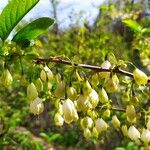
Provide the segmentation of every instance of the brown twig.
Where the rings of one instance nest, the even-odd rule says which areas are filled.
[[[53,62],[59,64],[73,65],[77,67],[80,67],[93,70],[97,72],[111,72],[113,71],[115,73],[122,74],[130,77],[133,78],[133,74],[127,71],[123,70],[122,69],[118,67],[114,67],[113,69],[106,69],[99,66],[89,65],[85,64],[73,63],[71,61],[59,58],[53,57],[49,57],[51,58],[37,58],[36,60],[36,64],[41,64],[47,62]],[[150,82],[150,79],[147,81]]]

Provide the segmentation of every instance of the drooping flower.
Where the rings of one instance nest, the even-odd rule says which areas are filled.
[[[101,88],[99,92],[99,99],[101,103],[105,103],[108,102],[109,98],[108,100],[108,96],[104,88]]]
[[[27,96],[30,100],[34,100],[38,97],[38,93],[36,87],[33,82],[29,84],[27,88]]]
[[[122,132],[124,136],[128,136],[128,130],[127,125],[122,125],[121,128]]]
[[[92,89],[88,96],[89,97],[89,101],[93,109],[94,108],[98,105],[99,100],[98,93],[93,89]]]
[[[36,87],[38,91],[39,92],[43,90],[43,84],[40,78],[38,78],[35,83]]]
[[[51,81],[53,78],[53,74],[51,70],[50,71],[50,67],[49,69],[46,65],[45,68],[44,66],[40,74],[41,79],[45,82],[47,81]]]
[[[102,118],[98,118],[100,119],[97,119],[95,123],[95,127],[98,133],[103,132],[101,131],[106,131],[109,126]]]
[[[2,84],[6,87],[10,86],[11,85],[13,80],[12,76],[9,71],[8,69],[5,69],[2,74],[1,79]]]
[[[69,87],[67,90],[67,97],[72,100],[76,100],[77,96],[77,92],[75,88],[73,87]]]
[[[93,120],[89,117],[86,117],[82,118],[80,122],[81,126],[83,129],[86,128],[91,128],[93,125]]]
[[[86,139],[89,139],[92,135],[90,130],[88,129],[90,128],[85,128],[83,134]]]
[[[55,124],[58,126],[62,126],[64,122],[64,119],[61,114],[57,113],[56,113],[54,117]]]
[[[75,107],[73,102],[69,99],[65,100],[62,107],[63,107],[63,113],[65,122],[69,124],[70,123],[77,120],[78,119],[78,115]]]
[[[44,110],[44,105],[42,101],[38,96],[35,100],[30,103],[30,112],[34,114],[35,115],[37,115],[41,114]]]
[[[65,96],[65,85],[64,81],[60,81],[57,85],[56,90],[55,88],[54,94],[57,98],[61,98]]]
[[[106,88],[107,92],[112,93],[114,93],[119,91],[119,86],[120,88],[119,84],[119,80],[116,74],[113,75],[113,76],[109,78],[106,84]]]
[[[150,131],[148,129],[144,129],[142,132],[141,136],[141,140],[146,144],[148,144],[150,141]]]
[[[126,112],[127,120],[130,122],[135,122],[136,120],[136,114],[135,107],[132,105],[128,105],[126,108]]]
[[[148,76],[143,72],[137,68],[133,71],[133,75],[135,82],[139,85],[145,85],[148,81]]]
[[[116,115],[115,114],[112,118],[112,123],[115,128],[120,128],[120,122]]]
[[[128,134],[129,138],[135,141],[137,141],[140,137],[140,133],[134,126],[130,126],[128,130]]]

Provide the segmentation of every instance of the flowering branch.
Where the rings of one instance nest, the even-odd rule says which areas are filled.
[[[125,75],[130,77],[133,78],[133,74],[127,71],[120,69],[122,68],[116,67],[110,69],[106,69],[99,66],[89,65],[85,64],[73,63],[72,62],[68,60],[55,57],[51,57],[49,58],[37,58],[36,60],[36,64],[41,64],[45,62],[53,62],[59,64],[73,65],[77,67],[80,67],[93,70],[97,72],[112,72]],[[150,82],[150,79],[148,79],[148,82]]]

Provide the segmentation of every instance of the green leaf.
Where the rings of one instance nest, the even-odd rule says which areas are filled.
[[[17,42],[15,43],[19,43],[25,41],[29,41],[35,38],[44,32],[45,30],[46,29],[54,23],[54,19],[52,19],[47,17],[44,17],[40,18],[36,20],[35,20],[20,30],[14,37],[12,41]]]
[[[125,24],[135,32],[141,32],[142,28],[136,21],[132,20],[123,20],[124,25]]]
[[[3,10],[0,16],[0,37],[3,41],[6,40],[10,33],[13,29],[24,16],[40,1],[38,0],[11,0],[8,4]]]
[[[113,52],[109,52],[106,57],[109,62],[114,65],[118,64],[117,63],[117,60]]]
[[[143,34],[149,34],[150,32],[150,28],[143,28],[142,31]]]
[[[35,58],[39,57],[39,55],[37,51],[33,50],[31,51],[26,53],[25,57],[27,57],[25,58],[30,60],[33,59],[37,59]]]

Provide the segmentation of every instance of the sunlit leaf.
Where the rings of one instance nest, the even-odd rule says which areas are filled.
[[[132,20],[123,20],[123,23],[133,30],[135,32],[141,32],[142,28],[136,21]]]
[[[0,37],[3,41],[6,40],[10,33],[13,29],[24,16],[40,1],[38,0],[11,0],[8,4],[3,10],[0,16]]]
[[[53,19],[46,17],[42,17],[44,18],[40,18],[35,20],[20,30],[14,37],[12,41],[17,42],[15,43],[19,43],[25,41],[29,41],[33,39],[34,39],[41,34],[50,26],[54,23],[54,19]]]

